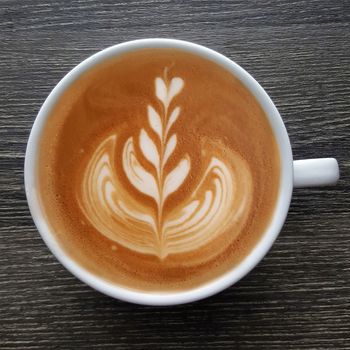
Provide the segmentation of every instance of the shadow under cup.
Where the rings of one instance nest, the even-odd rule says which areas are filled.
[[[157,305],[168,305],[185,303],[201,299],[217,293],[233,284],[247,274],[264,256],[270,248],[278,235],[286,217],[290,202],[293,184],[292,155],[289,139],[283,122],[277,110],[269,97],[259,84],[242,68],[227,58],[216,52],[201,46],[187,42],[168,39],[144,39],[125,43],[108,48],[92,56],[77,66],[63,78],[51,93],[41,108],[33,126],[28,143],[25,164],[25,185],[28,202],[35,224],[48,247],[61,263],[79,279],[103,293],[122,300],[140,304]],[[83,264],[72,258],[68,247],[60,244],[56,233],[49,224],[42,206],[37,173],[38,162],[42,137],[47,120],[52,113],[60,98],[85,74],[104,62],[131,53],[136,53],[149,49],[162,49],[175,50],[200,57],[215,63],[241,82],[248,91],[252,94],[263,111],[272,129],[280,157],[280,179],[277,197],[274,211],[267,227],[251,250],[238,264],[212,279],[191,289],[163,291],[155,291],[145,288],[144,291],[126,287],[121,284],[111,282],[89,269]],[[152,105],[157,106],[160,100],[165,107],[167,103],[165,97],[161,100],[161,90],[157,91],[157,82],[156,80],[155,95]],[[171,77],[163,76],[164,86],[169,83],[167,93],[171,94]],[[157,127],[147,134],[157,137]],[[178,91],[177,104],[183,101]],[[178,158],[179,162],[186,168],[186,161],[181,162],[183,158]],[[225,174],[225,168],[221,167],[222,174]],[[146,114],[140,110],[140,115]],[[174,159],[174,169],[177,163]],[[148,160],[153,161],[150,155]],[[108,143],[103,143],[106,148]]]

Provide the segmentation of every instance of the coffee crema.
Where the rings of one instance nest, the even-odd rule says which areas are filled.
[[[279,154],[272,130],[262,109],[256,100],[241,82],[217,64],[195,55],[172,49],[146,49],[121,55],[101,63],[82,75],[69,87],[56,104],[44,129],[39,158],[38,176],[41,201],[47,219],[60,244],[70,256],[91,272],[107,280],[132,289],[152,291],[188,290],[217,278],[237,264],[248,254],[263,234],[272,216],[278,193],[280,171]]]

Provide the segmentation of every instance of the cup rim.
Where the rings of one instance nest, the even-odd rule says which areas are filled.
[[[159,306],[183,304],[206,298],[218,293],[239,281],[247,274],[260,262],[270,249],[277,237],[285,221],[289,208],[293,187],[293,160],[291,147],[287,131],[279,112],[266,92],[250,74],[232,60],[213,50],[203,46],[186,41],[174,39],[155,38],[134,40],[111,46],[94,54],[83,61],[66,74],[54,88],[44,102],[35,120],[28,140],[25,158],[24,174],[25,190],[29,208],[35,224],[42,238],[52,253],[63,266],[79,279],[91,287],[109,296],[125,301],[138,304]],[[36,181],[36,172],[40,139],[47,117],[60,96],[82,73],[99,63],[113,56],[146,48],[171,48],[193,53],[213,61],[222,66],[241,81],[253,94],[265,112],[272,128],[279,148],[281,173],[278,197],[274,213],[269,226],[265,231],[259,241],[246,257],[229,271],[213,280],[191,290],[175,292],[153,292],[132,290],[105,280],[93,274],[73,260],[58,243],[45,220],[40,204]]]

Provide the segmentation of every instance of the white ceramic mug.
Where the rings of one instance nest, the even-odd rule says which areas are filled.
[[[93,55],[81,63],[68,73],[57,85],[50,94],[41,108],[32,128],[27,147],[25,162],[25,189],[30,210],[35,223],[43,239],[56,258],[73,274],[88,285],[105,294],[126,301],[140,304],[155,305],[170,305],[186,303],[208,297],[223,290],[237,282],[258,264],[269,250],[277,237],[284,223],[290,204],[293,187],[318,186],[335,184],[340,176],[337,161],[332,158],[301,160],[293,162],[292,151],[288,135],[280,114],[267,94],[255,79],[237,64],[224,56],[208,48],[188,42],[169,39],[143,39],[124,43],[110,47]],[[238,266],[234,266],[229,272],[206,284],[192,290],[166,293],[134,291],[109,282],[91,273],[70,258],[59,244],[44,217],[42,208],[39,203],[39,198],[36,173],[37,169],[39,143],[44,125],[52,109],[59,97],[81,74],[103,61],[120,54],[145,48],[173,48],[193,53],[213,61],[227,69],[228,74],[232,74],[240,80],[254,95],[264,110],[269,120],[279,147],[281,162],[281,177],[279,193],[274,213],[269,226],[258,243]]]

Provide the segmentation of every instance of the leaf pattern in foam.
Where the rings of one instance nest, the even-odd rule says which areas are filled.
[[[163,165],[165,165],[167,161],[174,151],[176,147],[177,143],[177,138],[176,134],[173,134],[170,138],[166,145],[165,152],[164,151]]]
[[[163,128],[161,119],[159,115],[153,107],[149,105],[148,108],[148,120],[151,127],[154,131],[159,137],[161,140],[162,138]]]
[[[158,112],[150,105],[147,110],[149,127],[141,127],[139,138],[130,137],[124,145],[122,152],[123,169],[130,184],[138,191],[154,199],[157,205],[157,210],[133,197],[125,184],[119,181],[115,164],[116,135],[111,136],[99,146],[89,164],[84,175],[82,205],[87,218],[102,234],[126,247],[139,252],[153,254],[162,259],[169,255],[197,249],[201,245],[208,243],[213,237],[225,231],[230,222],[245,222],[240,219],[249,203],[247,199],[252,183],[249,168],[238,156],[232,155],[237,163],[235,169],[240,171],[239,176],[233,176],[225,162],[213,156],[208,167],[190,196],[169,213],[165,213],[164,206],[167,198],[182,187],[189,174],[191,166],[190,156],[186,154],[170,173],[166,165],[178,145],[178,135],[170,131],[180,114],[180,107],[169,108],[170,101],[182,90],[184,84],[182,78],[174,78],[170,81],[166,80],[166,69],[163,78],[156,78],[156,96],[165,106]],[[150,162],[155,168],[148,171],[141,164],[141,156],[143,161]],[[242,187],[241,194],[234,203],[235,187]],[[135,142],[139,142],[140,152],[135,153]],[[153,130],[159,140],[154,135],[149,129]]]
[[[190,170],[190,159],[188,155],[186,155],[170,173],[166,176],[163,187],[163,201],[165,201],[168,196],[172,193],[174,192],[182,185],[186,178]]]
[[[166,127],[165,134],[167,135],[173,124],[175,123],[179,116],[180,112],[180,107],[175,107],[170,116]]]
[[[152,163],[157,170],[158,172],[159,168],[160,158],[158,150],[156,146],[148,134],[144,129],[141,129],[139,140],[140,149],[147,160]]]
[[[184,80],[178,77],[176,77],[172,79],[168,90],[168,103],[170,103],[173,98],[181,91],[184,85]]]
[[[167,87],[163,79],[159,77],[158,76],[155,80],[155,85],[156,95],[159,100],[165,105],[167,102]]]
[[[182,89],[184,85],[184,82],[182,78],[176,77],[172,79],[168,87],[163,79],[159,77],[157,77],[155,81],[156,96],[163,104],[166,109],[169,105],[171,101]]]
[[[129,138],[124,146],[123,153],[123,168],[129,180],[133,186],[141,192],[155,199],[156,202],[159,202],[159,193],[157,183],[153,175],[146,171],[141,165],[135,156],[135,152],[132,138]]]

